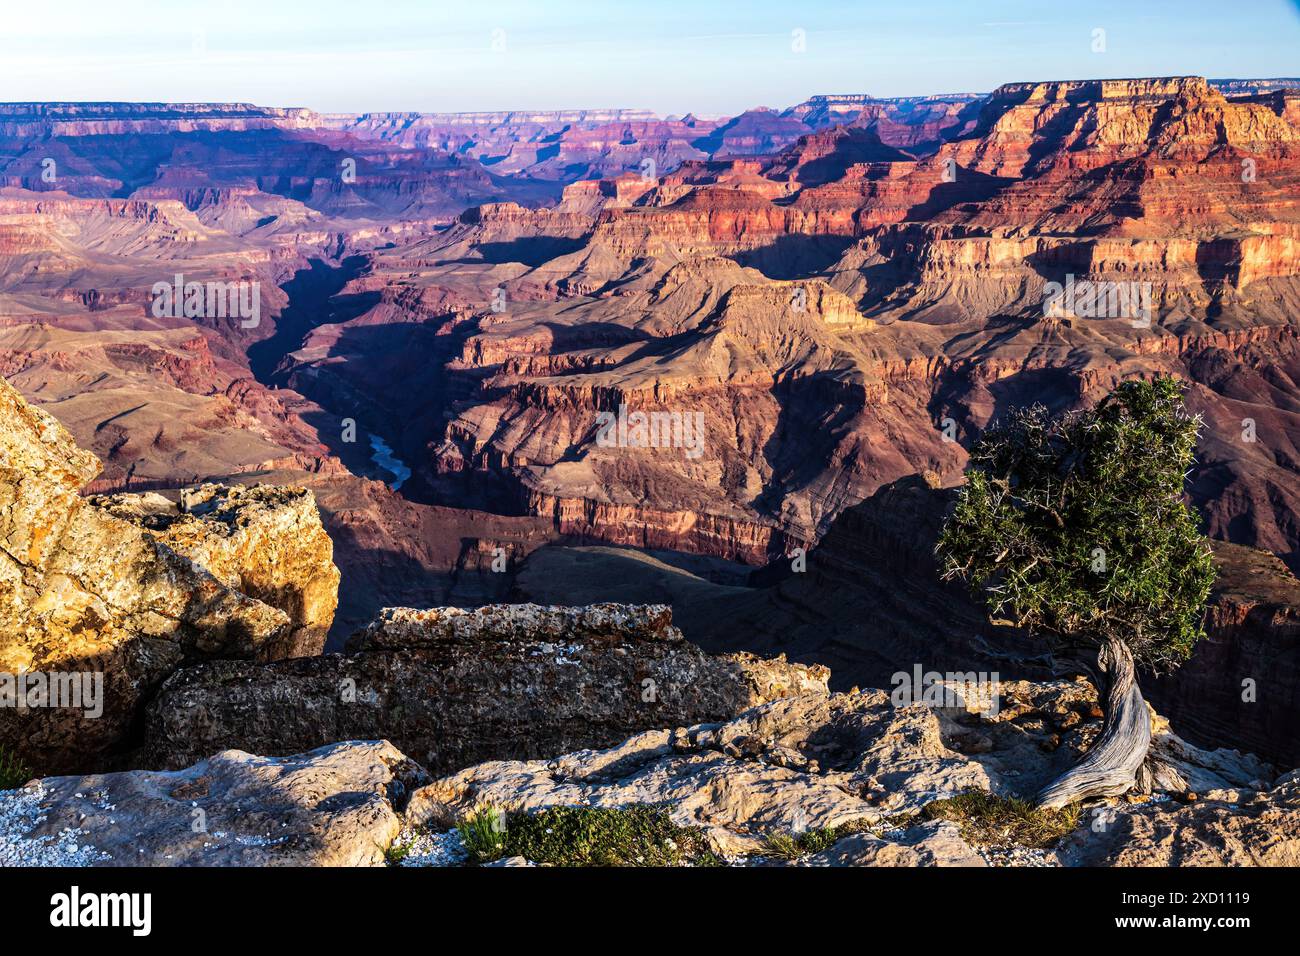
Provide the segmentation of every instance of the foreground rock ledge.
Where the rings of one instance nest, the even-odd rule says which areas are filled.
[[[0,793],[0,865],[207,866],[354,866],[379,864],[400,829],[399,813],[412,788],[428,778],[419,767],[386,742],[349,742],[286,758],[266,758],[235,751],[222,752],[183,771],[165,773],[140,771],[74,777],[53,777],[23,791]]]
[[[1095,692],[1088,682],[1003,683],[1003,705],[994,717],[919,705],[894,707],[885,691],[802,695],[761,705],[726,723],[644,733],[611,750],[576,752],[547,761],[486,763],[436,781],[414,794],[406,815],[412,824],[442,829],[484,803],[527,812],[560,805],[617,807],[635,803],[667,805],[676,824],[701,827],[723,855],[763,854],[766,836],[865,821],[876,829],[805,862],[880,865],[968,864],[975,853],[954,849],[955,832],[931,823],[924,832],[916,818],[900,832],[894,827],[931,803],[974,789],[1008,797],[1028,795],[1075,761],[1101,730]],[[1236,793],[1269,804],[1272,816],[1251,815],[1234,805],[1227,812],[1240,826],[1239,842],[1252,847],[1232,857],[1263,863],[1279,856],[1262,848],[1280,843],[1300,849],[1300,793],[1282,787],[1271,792],[1274,771],[1255,757],[1228,750],[1203,751],[1180,740],[1158,716],[1153,722],[1154,775],[1146,799],[1164,799],[1167,793]],[[1202,846],[1201,861],[1213,859],[1219,835],[1213,823],[1186,838]],[[1110,852],[1098,848],[1087,861],[1094,866],[1121,862],[1120,849],[1112,840]],[[1115,805],[1116,821],[1129,812],[1168,814],[1176,802],[1145,809]],[[1088,844],[1092,819],[1088,811],[1080,821],[1081,840]],[[1142,866],[1148,859],[1136,851],[1121,861]],[[1068,862],[1039,851],[1041,864]]]
[[[148,709],[142,765],[176,769],[223,748],[273,754],[297,753],[341,739],[387,739],[436,774],[492,759],[541,757],[585,747],[612,745],[642,730],[730,718],[759,703],[811,691],[826,693],[828,669],[739,654],[710,656],[682,638],[667,606],[600,604],[576,608],[499,604],[476,609],[389,609],[353,640],[354,653],[272,662],[216,661],[181,670],[166,683]]]
[[[1084,808],[1073,832],[1051,849],[978,843],[956,823],[917,815],[931,804],[973,790],[1007,796],[1030,793],[1088,746],[1099,730],[1095,693],[1087,682],[1004,683],[1001,710],[987,718],[959,708],[893,707],[886,692],[805,693],[760,704],[725,722],[642,732],[609,749],[576,751],[550,759],[491,761],[430,782],[421,768],[388,742],[345,742],[280,759],[227,750],[180,772],[141,771],[39,780],[23,790],[0,793],[0,864],[379,865],[389,849],[420,833],[455,842],[445,831],[485,803],[523,813],[559,806],[666,805],[676,824],[701,828],[715,852],[736,862],[783,864],[768,851],[768,837],[854,823],[832,846],[795,861],[808,866],[1043,866],[1294,865],[1300,857],[1300,788],[1296,771],[1279,777],[1256,757],[1229,750],[1203,751],[1174,736],[1162,718],[1153,718],[1153,763],[1145,794]]]

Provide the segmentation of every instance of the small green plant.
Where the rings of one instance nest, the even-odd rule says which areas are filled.
[[[766,855],[788,860],[794,860],[803,855],[796,837],[787,833],[774,833],[767,836],[765,840]]]
[[[1041,808],[1026,800],[998,796],[981,790],[970,790],[949,799],[935,801],[925,806],[917,816],[922,820],[948,820],[957,824],[964,839],[969,843],[986,846],[1016,844],[1032,848],[1047,849],[1078,827],[1081,806],[1076,803],[1057,809]]]
[[[0,790],[18,789],[32,778],[32,772],[18,757],[10,752],[7,748],[0,746]]]
[[[399,837],[388,848],[385,852],[385,858],[388,865],[396,866],[401,864],[409,854],[414,842],[413,837],[404,840]]]
[[[507,828],[505,815],[495,806],[487,805],[480,808],[461,822],[458,826],[458,830],[471,862],[478,863],[492,862],[505,856]]]
[[[509,854],[523,856],[535,862],[567,866],[646,866],[715,865],[719,863],[698,828],[683,828],[672,823],[665,808],[657,806],[635,806],[625,808],[557,807],[532,815],[517,814],[511,820],[507,842]]]
[[[767,855],[788,860],[793,860],[828,849],[841,839],[852,834],[870,830],[870,826],[866,820],[856,820],[833,827],[813,828],[797,834],[791,833],[772,833],[765,839],[765,850]]]
[[[700,829],[681,827],[672,822],[666,809],[660,806],[635,806],[626,808],[556,807],[533,813],[512,813],[507,820],[496,808],[484,807],[460,824],[459,831],[472,863],[485,863],[505,857],[521,856],[535,863],[559,866],[721,866]]]

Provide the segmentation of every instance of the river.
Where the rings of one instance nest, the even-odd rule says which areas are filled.
[[[371,434],[369,438],[372,449],[371,459],[374,463],[386,472],[392,475],[394,479],[390,485],[392,490],[397,491],[412,474],[411,470],[405,463],[395,456],[392,448],[378,435]]]

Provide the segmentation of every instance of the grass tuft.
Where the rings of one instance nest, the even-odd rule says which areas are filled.
[[[1080,817],[1080,806],[1076,804],[1057,809],[1044,809],[1024,800],[997,796],[982,790],[971,790],[950,799],[935,801],[925,806],[918,815],[921,820],[948,820],[957,824],[963,837],[968,843],[985,846],[1015,844],[1038,849],[1048,849],[1077,827]]]
[[[393,866],[400,865],[410,853],[415,841],[413,837],[405,840],[398,837],[388,848],[385,852],[385,859],[387,864]]]
[[[852,834],[871,830],[870,824],[864,819],[851,821],[834,827],[826,827],[810,829],[797,834],[789,833],[775,833],[768,836],[765,841],[765,855],[788,860],[793,860],[828,849],[841,839]]]
[[[0,745],[0,790],[10,790],[20,788],[33,777],[32,771],[15,755],[6,748]]]
[[[460,823],[457,828],[471,862],[484,863],[499,859],[506,855],[506,816],[495,806],[487,805],[480,808]]]
[[[494,808],[484,808],[460,824],[460,832],[473,863],[484,863],[505,857],[521,856],[535,863],[559,866],[628,866],[647,867],[720,865],[699,828],[684,828],[672,823],[665,808],[658,806],[635,806],[626,808],[557,807],[534,813],[513,813],[506,819]]]

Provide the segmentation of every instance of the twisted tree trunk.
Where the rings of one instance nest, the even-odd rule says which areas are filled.
[[[1083,760],[1040,791],[1036,801],[1041,807],[1055,808],[1088,798],[1121,795],[1133,788],[1148,751],[1151,739],[1151,728],[1148,710],[1136,681],[1135,667],[1132,655],[1125,643],[1112,638],[1101,646],[1093,676],[1105,716],[1103,731]]]

